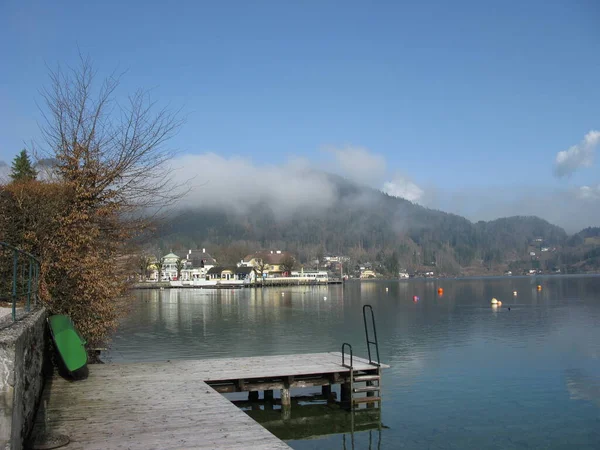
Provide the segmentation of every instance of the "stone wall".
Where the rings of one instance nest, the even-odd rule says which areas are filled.
[[[47,322],[45,309],[39,309],[7,328],[0,330],[0,450],[21,450],[25,439],[31,430],[38,404],[43,388],[46,371],[51,367],[49,360]]]

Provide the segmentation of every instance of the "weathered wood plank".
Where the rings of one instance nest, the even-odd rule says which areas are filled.
[[[267,390],[280,388],[327,385],[332,381],[344,381],[350,372],[341,365],[341,356],[338,352],[309,354],[199,360],[183,360],[129,364],[91,365],[88,380],[72,383],[54,375],[47,383],[36,420],[35,432],[50,431],[69,435],[72,441],[66,449],[213,449],[289,449],[287,445],[278,439],[206,383],[211,381],[225,383],[237,389],[250,390]],[[355,371],[369,372],[378,369],[361,358],[354,358]]]

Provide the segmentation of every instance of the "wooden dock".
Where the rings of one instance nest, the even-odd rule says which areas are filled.
[[[258,399],[258,391],[264,391],[264,399],[273,399],[273,389],[281,390],[281,413],[283,417],[290,414],[290,388],[316,386],[322,386],[324,393],[330,392],[331,384],[342,384],[341,395],[350,396],[350,369],[341,365],[341,353],[315,353],[277,356],[198,360],[182,360],[148,363],[91,365],[88,379],[71,383],[56,375],[47,380],[32,436],[64,434],[70,437],[70,443],[66,449],[290,449],[287,445],[268,431],[218,392],[248,392],[250,399]],[[354,357],[353,370],[366,378],[373,377],[387,365],[376,366],[363,359]]]

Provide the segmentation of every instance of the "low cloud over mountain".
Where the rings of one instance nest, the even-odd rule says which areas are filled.
[[[415,203],[421,203],[424,198],[425,191],[408,178],[402,175],[398,174],[391,180],[385,182],[383,185],[382,191],[392,196],[403,198]]]
[[[338,170],[340,174],[353,181],[375,187],[380,184],[382,179],[386,176],[387,170],[387,164],[384,156],[374,153],[363,147],[347,146],[342,148],[328,147],[324,150],[331,153],[335,158],[335,166]]]
[[[570,232],[600,223],[600,189],[594,185],[578,187],[498,186],[463,189],[459,188],[449,189],[443,186],[422,186],[403,173],[392,171],[384,157],[363,147],[347,146],[343,147],[327,147],[322,152],[331,159],[317,162],[299,157],[280,164],[255,163],[250,157],[233,155],[224,156],[211,153],[182,155],[173,162],[178,180],[191,180],[191,191],[181,199],[180,206],[186,208],[203,207],[218,208],[243,214],[256,203],[267,202],[278,217],[286,217],[297,212],[309,214],[329,208],[339,200],[338,187],[325,172],[335,173],[349,180],[422,205],[465,216],[472,221],[487,220],[516,215],[536,215],[565,228]],[[583,152],[590,157],[591,146],[598,138],[595,133],[588,133],[582,145],[573,147],[561,161],[574,167],[573,160],[588,161],[578,156]],[[355,196],[355,204],[365,204],[372,200],[366,189]]]
[[[330,183],[325,174],[311,170],[303,160],[295,160],[282,165],[257,165],[250,158],[239,156],[223,156],[212,153],[195,155],[184,155],[173,161],[176,177],[181,180],[190,180],[191,190],[180,200],[180,206],[187,208],[202,207],[219,208],[244,213],[257,203],[268,203],[277,215],[287,215],[301,209],[308,212],[330,207],[336,199],[335,187]]]

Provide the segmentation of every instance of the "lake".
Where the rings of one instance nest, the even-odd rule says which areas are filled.
[[[383,373],[382,430],[327,435],[311,440],[296,439],[283,431],[279,434],[295,449],[365,449],[442,449],[596,449],[600,448],[600,276],[554,276],[550,277],[518,277],[445,280],[355,281],[333,286],[223,290],[191,290],[138,291],[130,312],[120,325],[107,360],[116,362],[267,355],[304,352],[339,351],[343,342],[352,343],[356,355],[366,356],[361,305],[372,304],[375,313],[382,361],[392,366]],[[302,402],[309,416],[330,410],[323,402]],[[489,302],[494,297],[503,302],[502,308],[493,309]],[[441,296],[436,292],[440,286],[445,291]],[[245,398],[236,393],[231,399]]]

